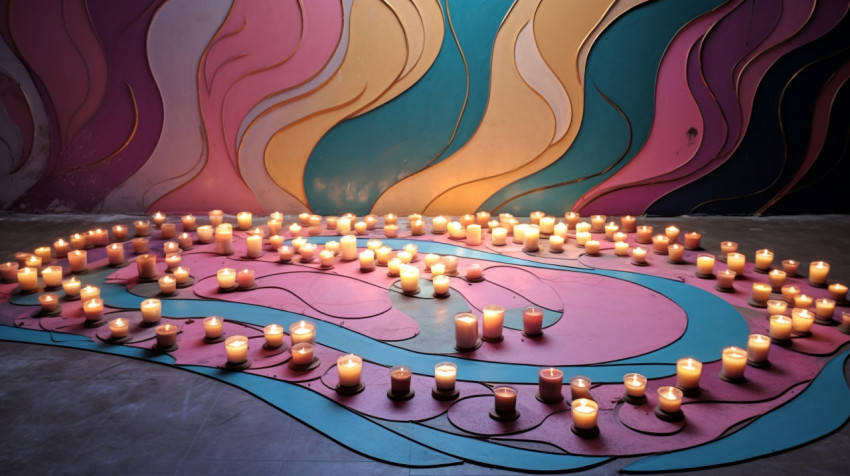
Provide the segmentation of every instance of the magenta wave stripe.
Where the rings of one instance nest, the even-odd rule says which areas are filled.
[[[758,211],[759,214],[763,213],[784,196],[800,181],[811,168],[818,157],[826,140],[828,131],[833,102],[838,91],[843,87],[850,77],[850,63],[845,63],[830,79],[821,91],[816,102],[812,117],[811,135],[805,157],[793,178],[767,203]]]
[[[645,210],[671,187],[667,184],[651,185],[658,177],[686,169],[703,144],[704,119],[695,96],[689,85],[690,64],[699,60],[695,51],[707,32],[714,25],[729,11],[741,1],[725,5],[696,19],[682,29],[671,42],[659,68],[654,120],[650,135],[642,148],[630,162],[607,180],[592,189],[575,204],[575,209],[585,212],[597,209],[613,214],[635,213],[635,209]],[[692,129],[696,134],[688,133]]]

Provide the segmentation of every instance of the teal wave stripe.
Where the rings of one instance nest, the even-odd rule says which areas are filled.
[[[490,0],[486,2],[462,2],[441,0],[444,17],[445,33],[439,54],[426,74],[409,89],[387,103],[363,115],[340,123],[330,130],[314,148],[304,170],[304,185],[311,209],[318,214],[332,214],[343,210],[365,215],[383,191],[400,180],[422,169],[432,160],[436,163],[452,154],[467,142],[477,128],[485,111],[489,92],[491,53],[499,26],[513,2],[509,0]],[[468,65],[468,76],[458,46],[458,42]],[[457,43],[448,21],[447,11],[457,35]],[[451,137],[456,126],[458,131]]]
[[[850,389],[844,375],[844,366],[850,351],[846,351],[829,362],[806,390],[784,405],[764,415],[742,429],[724,438],[689,449],[644,458],[622,469],[623,472],[639,473],[687,470],[734,463],[790,449],[810,442],[840,428],[850,419]]]

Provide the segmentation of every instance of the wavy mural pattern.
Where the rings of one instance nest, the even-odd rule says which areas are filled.
[[[108,0],[4,2],[0,5],[0,209],[17,211],[199,212],[218,207],[228,212],[250,211],[459,214],[479,210],[525,214],[532,211],[620,214],[745,214],[849,212],[850,193],[841,181],[850,174],[847,87],[850,69],[850,1],[846,0],[618,0],[565,2],[549,0],[210,0],[154,0],[126,5]]]

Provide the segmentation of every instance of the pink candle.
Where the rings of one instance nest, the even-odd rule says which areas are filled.
[[[236,281],[238,287],[244,289],[252,287],[255,285],[254,276],[254,270],[250,269],[243,269],[238,271],[236,275]]]
[[[156,277],[156,255],[152,254],[144,254],[137,257],[137,269],[139,278],[144,279],[152,279]]]
[[[563,384],[563,372],[555,368],[544,368],[539,370],[538,389],[538,394],[540,399],[546,402],[558,402],[563,400],[562,388]]]
[[[512,387],[506,386],[502,386],[494,388],[495,406],[495,413],[500,416],[505,417],[510,417],[516,414],[517,390]]]
[[[542,335],[543,316],[544,314],[542,309],[532,306],[528,306],[523,309],[523,333],[528,336],[537,336]]]

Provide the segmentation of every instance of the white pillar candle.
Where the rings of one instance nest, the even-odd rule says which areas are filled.
[[[56,258],[65,258],[71,250],[71,244],[63,239],[59,238],[54,242],[53,246],[56,254]]]
[[[129,330],[129,322],[127,319],[118,317],[120,318],[113,319],[109,321],[108,325],[112,338],[117,339],[127,337]]]
[[[360,270],[364,272],[371,271],[375,269],[375,254],[371,249],[367,249],[359,253]]]
[[[353,235],[346,235],[340,238],[340,247],[341,259],[344,261],[352,261],[358,259],[357,244],[356,237]]]
[[[79,249],[69,253],[67,257],[69,263],[69,267],[71,272],[82,272],[88,270],[87,263],[87,252],[84,250],[79,250]]]
[[[292,360],[292,364],[298,366],[308,366],[314,361],[314,347],[311,343],[302,342],[292,346],[291,350]]]
[[[658,392],[659,408],[666,413],[676,413],[680,411],[682,402],[683,392],[678,388],[671,386],[666,386],[658,388],[657,394]]]
[[[597,427],[598,404],[594,401],[586,398],[579,398],[571,402],[571,411],[574,427],[581,430],[592,430]]]
[[[233,288],[236,284],[236,273],[235,269],[231,268],[224,268],[218,270],[216,274],[219,288],[222,289],[228,289]]]
[[[291,344],[293,346],[299,343],[308,343],[312,344],[315,343],[316,331],[316,327],[314,323],[302,320],[290,325],[289,331]]]
[[[814,314],[810,311],[806,309],[795,308],[792,311],[791,315],[793,331],[799,333],[806,333],[810,331],[814,322]]]
[[[445,275],[437,275],[432,277],[432,282],[433,286],[435,295],[442,296],[448,295],[450,290],[450,277]]]
[[[58,307],[59,301],[57,295],[52,293],[46,293],[38,296],[39,303],[41,306],[43,312],[51,312],[55,311]]]
[[[456,348],[463,350],[474,349],[478,344],[479,339],[478,326],[478,320],[475,315],[467,312],[463,312],[455,315],[455,328]]]
[[[140,309],[142,314],[143,322],[150,324],[156,323],[160,321],[162,316],[162,305],[160,300],[152,298],[144,300],[140,303]]]
[[[539,242],[540,230],[538,226],[534,225],[529,225],[531,226],[526,227],[523,235],[523,247],[525,251],[531,252],[535,252],[539,250]]]
[[[761,334],[750,334],[748,337],[747,352],[747,357],[750,362],[757,363],[761,363],[767,361],[770,348],[770,338]]]
[[[337,368],[339,380],[339,385],[343,387],[355,387],[359,386],[361,382],[362,366],[362,358],[354,354],[347,354],[339,357],[337,361]]]
[[[220,255],[229,255],[234,254],[232,229],[228,224],[221,224],[216,227],[215,234],[216,252]]]
[[[507,229],[503,227],[499,226],[492,229],[491,238],[492,244],[496,246],[502,246],[506,244],[507,238]]]
[[[435,365],[434,372],[436,389],[443,391],[450,391],[454,389],[456,381],[457,372],[457,368],[456,364],[449,362],[440,362]]]
[[[486,306],[482,309],[483,314],[482,318],[483,322],[483,338],[488,341],[495,342],[502,340],[503,336],[503,329],[505,309],[499,305],[492,304]]]
[[[637,373],[628,373],[624,375],[623,380],[626,394],[632,397],[640,398],[645,396],[645,391],[647,379],[644,375]]]
[[[830,267],[830,265],[823,261],[814,261],[810,263],[809,272],[809,282],[817,285],[821,285],[825,283],[827,279]]]
[[[575,376],[570,379],[571,397],[572,400],[583,398],[591,399],[590,389],[592,382],[588,377],[582,376]]]
[[[722,366],[721,371],[724,376],[731,379],[738,379],[743,378],[746,367],[747,359],[747,353],[744,349],[733,346],[723,348],[722,355]]]
[[[761,271],[765,271],[769,270],[773,262],[774,258],[774,253],[767,249],[761,249],[756,252],[755,257],[755,267]]]
[[[544,313],[542,309],[534,306],[528,306],[523,309],[523,331],[526,336],[537,336],[543,334],[543,328],[542,330]]]
[[[176,280],[173,276],[169,275],[165,275],[158,279],[159,288],[162,294],[171,294],[176,292]]]
[[[782,315],[770,315],[769,334],[772,339],[783,341],[790,339],[792,330],[792,318]]]
[[[267,228],[270,236],[275,235],[279,235],[283,227],[283,220],[275,219],[269,219],[267,222]]]
[[[562,401],[564,397],[562,393],[563,379],[563,372],[557,368],[546,368],[540,369],[538,373],[538,394],[541,399],[547,402]]]
[[[419,269],[412,265],[402,264],[400,268],[400,274],[402,291],[407,294],[413,294],[419,291]]]
[[[437,216],[432,219],[432,232],[439,234],[445,233],[447,231],[448,219],[443,216]]]
[[[63,270],[61,266],[47,266],[41,271],[42,276],[45,286],[53,288],[60,286],[62,284]]]
[[[496,414],[503,416],[509,416],[514,415],[516,411],[517,391],[515,388],[507,386],[500,386],[495,388],[494,389],[494,405]]]
[[[677,361],[677,375],[676,379],[678,388],[689,389],[698,388],[701,375],[702,366],[702,362],[699,361],[692,358],[682,358]]]
[[[254,270],[248,268],[237,271],[236,276],[236,283],[239,288],[244,289],[250,288],[255,285],[254,274]]]
[[[226,338],[224,342],[227,362],[231,364],[240,364],[246,362],[248,359],[248,352],[249,348],[248,343],[248,337],[237,335]]]
[[[84,302],[83,309],[87,321],[98,321],[103,318],[103,313],[104,307],[102,299],[97,298],[95,299],[90,299]]]
[[[35,268],[25,267],[17,270],[17,280],[21,290],[25,292],[33,292],[39,290],[38,276],[38,272]]]
[[[108,263],[111,265],[122,265],[125,261],[125,256],[124,249],[123,245],[118,243],[114,243],[106,247],[108,259]]]
[[[264,335],[266,347],[271,348],[280,348],[283,344],[283,327],[278,324],[273,324],[268,325],[264,327]]]
[[[68,298],[80,297],[81,286],[81,282],[75,277],[70,278],[70,279],[62,281],[63,291],[67,299]]]
[[[179,329],[176,325],[170,324],[162,324],[164,325],[157,326],[155,330],[157,347],[166,349],[175,346],[177,343],[177,336]]]
[[[466,237],[466,244],[473,246],[479,246],[482,242],[482,230],[481,225],[475,224],[474,223],[467,226],[465,231]]]
[[[247,253],[246,253],[249,258],[259,258],[263,253],[262,248],[263,240],[262,236],[255,235],[251,235],[246,238],[247,248]]]
[[[240,230],[249,230],[252,226],[252,213],[244,211],[237,214],[237,225]]]
[[[219,339],[223,334],[223,318],[219,316],[209,316],[203,320],[203,324],[205,336],[207,339],[212,340]]]

